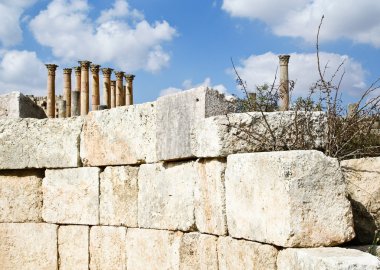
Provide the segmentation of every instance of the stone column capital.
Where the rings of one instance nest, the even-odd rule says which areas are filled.
[[[76,75],[80,75],[81,73],[81,67],[79,66],[73,67],[74,70]]]
[[[83,61],[78,61],[78,62],[80,65],[80,67],[88,70],[90,66],[91,62],[86,60],[81,60]]]
[[[111,81],[111,86],[116,86],[116,81],[114,80]]]
[[[103,76],[107,77],[111,76],[113,69],[111,68],[102,68],[101,71],[102,69]]]
[[[99,71],[100,65],[95,64],[91,64],[90,67],[92,73],[98,73]]]
[[[115,71],[115,75],[118,80],[122,80],[124,76],[125,73],[122,71]]]
[[[288,65],[289,61],[290,55],[279,55],[280,65]]]
[[[64,75],[65,74],[71,75],[72,71],[72,69],[70,68],[64,68],[63,71]]]
[[[136,76],[132,74],[125,74],[125,77],[128,82],[132,82]]]
[[[45,64],[46,68],[47,66],[48,71],[48,75],[55,75],[56,68],[59,66],[55,64]]]

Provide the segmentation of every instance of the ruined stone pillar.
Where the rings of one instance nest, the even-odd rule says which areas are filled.
[[[77,90],[73,91],[72,92],[72,99],[71,112],[71,116],[79,116],[80,114],[80,91],[75,91]]]
[[[111,98],[110,103],[111,101],[111,108],[115,108],[116,106],[116,82],[117,81],[113,80],[111,82],[111,88],[110,86],[111,92]]]
[[[61,118],[65,118],[67,113],[66,110],[66,102],[67,104],[66,100],[62,100],[64,99],[58,101],[58,117]]]
[[[81,67],[79,66],[73,68],[75,72],[75,78],[76,76],[75,82],[75,86],[74,90],[79,92],[80,93],[81,87]],[[79,100],[78,100],[79,102],[78,107],[80,113],[80,94],[79,95]]]
[[[92,64],[91,65],[92,83],[92,110],[98,110],[99,108],[100,103],[99,84],[99,71],[100,65]]]
[[[120,71],[116,72],[115,71],[116,79],[116,106],[123,106],[124,102],[123,101],[123,84],[124,72]]]
[[[63,85],[64,91],[64,100],[66,100],[66,117],[70,117],[71,115],[71,77],[72,69],[70,68],[64,68],[63,71],[64,76],[63,80],[64,86]]]
[[[249,108],[253,111],[256,111],[257,109],[257,95],[256,93],[252,93],[252,92],[248,94],[249,102],[249,103],[251,106],[251,108]]]
[[[91,62],[89,61],[78,61],[81,67],[81,115],[84,116],[88,114],[89,110],[89,67]]]
[[[126,105],[133,105],[133,81],[135,77],[135,75],[129,74],[128,73],[125,77],[127,82],[126,93]]]
[[[288,70],[288,66],[290,55],[281,55],[279,56],[280,70],[280,85],[279,89],[280,103],[280,110],[283,111],[289,110],[289,85]]]
[[[48,118],[55,118],[55,73],[56,69],[58,66],[54,64],[46,64],[46,66],[48,70],[47,89],[47,114]]]
[[[103,93],[104,105],[108,106],[107,107],[107,108],[111,108],[111,76],[113,69],[109,68],[104,68],[102,69],[103,77]]]

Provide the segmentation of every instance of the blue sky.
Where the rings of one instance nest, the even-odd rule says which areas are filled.
[[[195,0],[191,1],[159,0],[118,0],[114,1],[56,0],[0,0],[0,93],[18,90],[26,94],[45,95],[47,73],[44,63],[54,63],[59,65],[57,72],[57,93],[62,93],[62,68],[77,66],[77,60],[87,59],[103,66],[135,74],[135,102],[140,103],[154,100],[162,95],[205,84],[228,94],[241,94],[236,88],[234,75],[231,71],[231,57],[250,89],[266,82],[272,82],[278,63],[277,54],[291,54],[289,70],[290,79],[297,81],[293,96],[306,95],[310,86],[317,78],[315,47],[316,32],[322,13],[325,17],[321,35],[321,57],[323,65],[328,63],[327,75],[331,74],[341,61],[345,61],[344,68],[345,74],[342,86],[345,100],[352,101],[380,75],[380,1],[368,0],[290,0],[286,1],[272,0]]]

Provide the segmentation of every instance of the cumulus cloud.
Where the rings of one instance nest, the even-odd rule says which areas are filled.
[[[333,40],[341,38],[346,38],[356,42],[370,44],[378,48],[380,47],[380,22],[377,18],[380,11],[380,1],[366,0],[357,1],[355,0],[336,0],[332,1],[320,0],[290,0],[286,1],[268,0],[224,0],[221,8],[233,16],[238,17],[242,17],[265,22],[277,36],[301,37],[308,42],[315,42],[317,28],[322,15],[326,17],[320,37],[322,41]]]
[[[172,40],[176,34],[176,30],[165,21],[150,23],[145,20],[142,13],[130,7],[126,0],[116,0],[111,9],[103,10],[98,18],[94,20],[89,17],[90,6],[86,0],[53,0],[49,5],[30,21],[30,29],[39,43],[52,49],[53,55],[61,61],[68,63],[81,59],[88,59],[98,63],[114,62],[118,68],[129,72],[140,69],[155,72],[168,65],[170,58],[170,54],[163,49],[162,44]]]

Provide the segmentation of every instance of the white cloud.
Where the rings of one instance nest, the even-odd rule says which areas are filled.
[[[281,36],[300,37],[309,42],[315,43],[316,38],[317,28],[322,15],[326,17],[320,37],[322,41],[346,38],[356,42],[370,44],[376,47],[380,48],[380,20],[378,20],[378,14],[380,14],[380,1],[366,0],[357,1],[355,0],[290,0],[286,1],[268,0],[224,0],[222,8],[232,16],[241,17],[260,20],[266,23],[276,35]]]
[[[68,63],[81,59],[87,59],[97,63],[115,63],[117,68],[130,72],[140,69],[144,69],[153,72],[157,71],[168,65],[171,56],[162,48],[162,43],[171,41],[176,34],[176,30],[165,21],[150,23],[145,20],[139,11],[131,9],[126,0],[117,0],[110,9],[102,11],[100,17],[93,21],[89,15],[90,6],[86,0],[53,0],[48,6],[46,10],[41,11],[30,23],[31,30],[39,43],[52,49],[53,55],[63,62]]]

